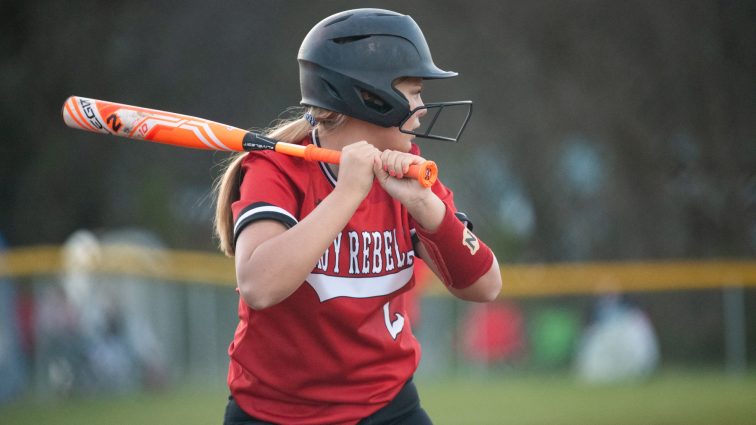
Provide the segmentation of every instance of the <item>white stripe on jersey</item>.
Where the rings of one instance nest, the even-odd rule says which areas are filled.
[[[267,212],[272,212],[281,214],[286,216],[292,219],[296,224],[298,221],[292,214],[285,210],[279,207],[267,205],[251,209],[243,214],[237,219],[234,230],[234,234],[238,234],[237,233],[239,229],[239,225],[245,221],[249,217],[256,214]]]
[[[359,298],[367,298],[387,295],[396,291],[408,283],[413,273],[414,266],[411,266],[393,274],[374,277],[343,277],[312,273],[305,279],[313,288],[317,293],[321,302],[334,298],[340,297]]]

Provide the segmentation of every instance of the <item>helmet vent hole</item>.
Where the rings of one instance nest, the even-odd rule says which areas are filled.
[[[331,96],[336,99],[342,100],[342,99],[335,87],[332,84],[325,80],[321,80],[324,86]]]
[[[379,113],[384,114],[392,110],[392,107],[382,99],[374,94],[364,90],[361,90],[361,98],[364,104],[369,108],[374,110]]]
[[[348,19],[353,15],[351,14],[347,14],[347,15],[337,18],[326,24],[325,23],[325,27],[327,27],[333,25],[337,23],[342,22]]]
[[[346,44],[354,42],[365,39],[371,37],[370,35],[359,35],[357,36],[352,36],[336,38],[332,39],[333,42],[337,44]]]

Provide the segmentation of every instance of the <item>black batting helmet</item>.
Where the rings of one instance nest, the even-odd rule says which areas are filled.
[[[354,9],[333,15],[319,22],[305,37],[298,54],[302,105],[315,106],[340,113],[384,127],[400,127],[411,115],[408,101],[393,85],[398,78],[415,77],[425,79],[439,79],[455,77],[457,73],[440,69],[433,62],[429,48],[421,30],[411,17],[387,10],[377,9]],[[445,107],[453,103],[427,105],[431,107]],[[429,134],[416,134],[425,137]]]

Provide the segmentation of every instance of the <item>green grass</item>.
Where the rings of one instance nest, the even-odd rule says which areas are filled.
[[[700,374],[665,373],[646,382],[620,385],[593,385],[581,384],[567,377],[522,377],[485,383],[466,381],[435,384],[427,382],[420,387],[423,404],[437,424],[467,424],[570,425],[574,424],[607,425],[673,425],[715,425],[722,424],[737,425],[756,424],[756,376],[751,375],[743,379],[731,379],[718,374]]]
[[[740,380],[713,373],[699,373],[665,372],[643,383],[594,386],[581,384],[566,376],[515,376],[486,381],[467,379],[425,379],[418,382],[423,404],[437,425],[532,424],[557,425],[585,424],[594,425],[637,425],[713,425],[717,424],[740,425],[756,424],[756,375],[750,374]],[[88,425],[93,424],[221,424],[227,393],[221,389],[203,390],[187,387],[175,391],[113,397],[84,398],[50,401],[23,400],[0,407],[0,423],[5,425],[30,424]]]

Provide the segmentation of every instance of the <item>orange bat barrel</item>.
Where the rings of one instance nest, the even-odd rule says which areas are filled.
[[[242,151],[242,141],[246,131],[241,129],[200,118],[158,110],[75,96],[71,96],[65,101],[62,112],[64,121],[70,127],[88,131],[97,132],[185,147],[211,150]]]

